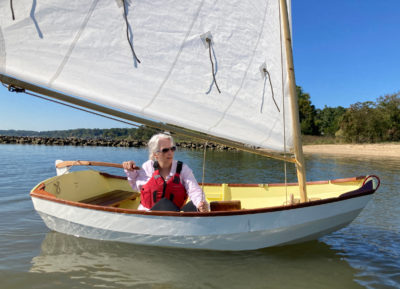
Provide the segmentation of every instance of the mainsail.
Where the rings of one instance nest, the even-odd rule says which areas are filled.
[[[194,1],[147,1],[97,0],[87,1],[69,0],[45,1],[20,0],[13,3],[12,10],[8,1],[2,1],[0,6],[0,73],[37,85],[136,115],[245,144],[279,152],[290,152],[293,148],[293,129],[289,90],[289,82],[285,43],[279,0],[231,1],[198,0]],[[290,0],[287,0],[289,9],[290,16]]]

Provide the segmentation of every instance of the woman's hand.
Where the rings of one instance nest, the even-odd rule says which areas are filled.
[[[133,161],[126,161],[122,163],[123,168],[127,170],[134,170],[136,166],[135,162]]]
[[[197,209],[198,209],[199,212],[209,212],[209,207],[207,202],[203,201],[201,201],[198,205]]]

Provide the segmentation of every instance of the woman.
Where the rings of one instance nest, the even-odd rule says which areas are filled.
[[[165,204],[175,206],[172,210],[178,211],[194,205],[200,213],[209,211],[209,205],[205,200],[204,194],[197,182],[190,168],[186,165],[174,160],[174,153],[176,149],[173,139],[170,135],[160,133],[152,137],[148,143],[149,151],[149,160],[144,163],[139,171],[134,170],[136,165],[134,161],[127,161],[122,163],[129,182],[133,189],[141,191],[141,203],[138,208],[140,210],[170,210],[168,209],[163,209]],[[191,203],[183,207],[189,196]]]

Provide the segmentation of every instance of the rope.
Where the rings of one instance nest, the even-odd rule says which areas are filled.
[[[133,126],[138,127],[140,127],[140,125],[125,121],[112,117],[95,112],[81,108],[71,105],[55,100],[51,99],[32,93],[25,91],[25,89],[18,88],[11,85],[7,86],[6,85],[2,83],[4,87],[8,87],[9,92],[23,93],[39,98],[45,100],[59,104],[78,110],[89,113],[109,119],[123,123]]]
[[[135,58],[138,63],[142,63],[141,62],[138,58],[134,50],[132,42],[129,36],[129,27],[130,27],[127,16],[126,1],[127,0],[122,0],[123,4],[124,12],[124,17],[126,24],[126,36],[134,58]]]
[[[10,6],[12,14],[12,19],[15,20],[15,16],[13,6],[13,0],[10,0]]]
[[[206,152],[208,142],[206,140],[204,147],[203,157],[203,161],[202,178],[202,190],[203,192],[202,197],[202,201],[205,201],[204,185],[205,177],[205,168]]]
[[[221,92],[218,85],[216,81],[214,66],[214,63],[212,59],[211,50],[211,45],[212,43],[210,38],[206,38],[206,42],[208,43],[209,52],[209,56],[212,67],[212,73],[214,82],[219,93],[221,93]]]
[[[265,86],[266,78],[268,78],[271,90],[272,96],[272,98],[279,113],[280,111],[280,110],[275,99],[274,94],[273,88],[269,71],[265,68],[263,68],[263,71],[265,74],[264,89],[263,94],[262,103],[260,111],[262,113],[263,106],[264,102],[264,98]]]

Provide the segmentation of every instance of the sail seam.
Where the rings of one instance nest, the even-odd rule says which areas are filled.
[[[201,10],[205,1],[206,0],[202,0],[198,8],[197,9],[196,14],[186,34],[178,52],[166,76],[159,87],[157,91],[153,97],[148,104],[143,107],[140,112],[143,113],[147,108],[151,106],[160,93],[172,73],[183,50],[185,44],[192,30],[194,25],[198,18]]]
[[[282,47],[281,22],[281,17],[280,6],[279,8],[279,26],[280,28],[279,33],[280,31],[279,37],[280,45],[281,71],[281,85],[282,105],[282,112],[283,132],[283,137],[284,141],[283,148],[284,157],[286,158],[287,153],[286,140],[286,124],[285,107],[284,103],[285,103],[284,83],[284,79],[283,72],[284,68],[282,51]],[[260,142],[262,144],[266,142],[270,139],[270,135],[269,135]],[[278,107],[279,114],[281,112]],[[279,0],[277,0],[278,4],[279,6]],[[270,127],[274,128],[274,125]],[[285,158],[283,162],[286,162]]]
[[[264,26],[267,14],[268,6],[268,2],[267,2],[264,13],[263,21],[261,26],[262,28],[260,32],[254,49],[250,60],[239,87],[233,98],[230,103],[226,108],[221,117],[214,125],[209,127],[207,131],[210,131],[216,127],[222,122],[226,115],[228,111],[231,107],[235,101],[238,95],[242,88],[248,73],[248,71],[253,61],[255,56],[255,52],[259,44],[262,34],[263,34]]]
[[[0,28],[0,71],[4,72],[5,74],[6,70],[6,51],[5,40],[3,35],[1,25]]]
[[[63,70],[69,59],[76,45],[76,44],[80,38],[88,23],[98,2],[98,0],[94,0],[87,14],[86,15],[85,19],[83,21],[79,30],[71,44],[66,54],[65,55],[63,60],[59,66],[56,72],[50,80],[48,84],[49,87],[52,87],[53,82],[57,79]]]

